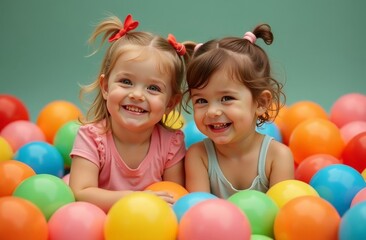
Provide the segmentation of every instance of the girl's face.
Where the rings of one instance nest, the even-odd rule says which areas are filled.
[[[209,80],[208,85],[201,89],[192,89],[191,92],[192,101],[194,112],[194,120],[199,130],[217,144],[225,144],[238,141],[253,133],[255,130],[257,116],[260,112],[257,102],[253,101],[251,92],[249,90],[244,84],[233,78],[224,70],[219,70],[211,76]]]
[[[171,75],[160,71],[158,65],[159,60],[153,52],[144,52],[142,58],[139,56],[142,52],[130,51],[120,56],[110,74],[109,79],[104,79],[103,74],[101,77],[101,85],[103,89],[103,96],[107,103],[108,110],[111,116],[112,128],[116,127],[126,129],[138,131],[144,131],[151,128],[160,121],[165,113],[169,113],[175,105],[172,96]]]

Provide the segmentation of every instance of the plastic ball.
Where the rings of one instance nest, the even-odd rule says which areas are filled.
[[[350,206],[351,208],[355,205],[361,202],[362,202],[366,201],[366,188],[362,188],[353,198],[351,202],[351,206]]]
[[[186,148],[188,148],[193,144],[197,142],[201,141],[207,137],[202,133],[199,130],[196,125],[194,121],[192,120],[193,121],[188,121],[183,127],[183,129],[182,129],[185,135],[185,144]]]
[[[334,123],[341,129],[345,124],[355,121],[366,121],[366,95],[358,93],[350,93],[342,96],[337,99],[333,104],[330,111],[329,119]]]
[[[252,234],[250,239],[253,240],[272,240],[274,239],[265,235],[253,234]]]
[[[249,240],[251,236],[251,229],[249,221],[243,212],[234,204],[226,200],[217,198],[218,199],[209,199],[201,202],[195,205],[184,214],[179,224],[178,237],[179,240],[199,240],[203,239],[218,240],[226,239],[235,240]]]
[[[281,107],[278,113],[278,114],[274,120],[274,124],[278,127],[279,131],[280,131],[282,140],[283,140],[284,130],[285,124],[284,119],[283,117],[285,113],[288,109],[288,107],[289,106],[285,105]],[[271,112],[270,114],[272,118],[270,119],[273,119]]]
[[[174,182],[168,181],[159,181],[161,182],[156,182],[152,184],[145,188],[145,190],[158,191],[163,191],[167,192],[172,195],[174,200],[176,201],[183,196],[189,193],[184,187]]]
[[[283,132],[282,137],[284,144],[288,144],[293,131],[300,123],[306,120],[316,118],[324,119],[328,119],[328,115],[324,108],[323,108],[318,104],[314,102],[310,101],[299,101],[289,106],[282,116],[283,123],[282,130]]]
[[[70,155],[69,155],[73,147],[74,141],[80,126],[76,121],[69,121],[60,127],[58,131],[57,131],[54,139],[53,144],[56,148],[61,154],[63,158],[64,162],[64,166],[67,168],[70,168],[72,159],[71,159]]]
[[[164,115],[163,120],[164,122],[166,118],[166,120],[165,125],[174,129],[180,129],[184,126],[185,122],[184,116],[179,114],[177,111],[173,111],[166,115],[168,116]]]
[[[286,180],[279,182],[274,185],[268,190],[266,194],[276,203],[279,208],[282,208],[285,204],[291,200],[301,196],[315,196],[319,197],[319,195],[315,189],[313,187],[306,183],[298,180]]]
[[[210,193],[204,192],[193,192],[185,195],[179,198],[173,205],[173,209],[177,217],[179,223],[184,214],[192,207],[198,203],[206,200],[211,199],[217,198],[216,196]]]
[[[11,146],[14,152],[15,152],[21,147],[26,144],[30,142],[37,141],[45,141],[45,136],[41,129],[34,123],[29,121],[23,120],[18,120],[11,123],[4,127],[0,133],[1,136],[4,137]]]
[[[69,185],[70,174],[68,173],[66,174],[62,177],[62,179],[67,185]]]
[[[366,182],[358,171],[351,167],[343,164],[332,164],[321,169],[314,175],[309,184],[318,192],[319,196],[331,203],[337,210],[341,216],[349,209],[353,198],[362,188],[366,187]]]
[[[319,197],[313,196],[302,196],[290,201],[280,209],[275,220],[274,227],[274,231],[275,239],[317,240],[332,239],[337,239],[338,232],[338,228],[341,218],[335,208],[325,200]]]
[[[276,124],[272,122],[267,122],[269,123],[264,123],[262,126],[258,127],[256,127],[256,131],[262,134],[268,135],[274,138],[276,141],[281,142],[282,142],[282,137],[281,133],[279,129],[276,125]]]
[[[153,194],[144,192],[133,192],[117,201],[110,209],[107,215],[104,227],[104,235],[106,240],[129,239],[129,240],[146,239],[175,240],[177,235],[178,223],[175,215],[172,209],[165,201]]]
[[[357,135],[349,141],[344,149],[342,154],[341,157],[343,161],[343,163],[355,169],[361,173],[362,171],[366,169],[366,132],[364,132]]]
[[[0,197],[0,233],[1,239],[10,239],[44,240],[48,240],[48,229],[47,222],[45,218],[40,209],[30,202],[24,199],[16,197],[10,196],[5,197]]]
[[[73,202],[63,206],[56,210],[48,222],[49,235],[49,239],[56,240],[78,240],[82,239],[93,240],[104,240],[104,225],[106,218],[106,213],[101,209],[95,205],[87,202]]]
[[[33,176],[29,177],[20,183],[13,192],[13,196],[19,197],[28,200],[37,206],[41,210],[43,214],[46,218],[48,220],[56,210],[65,205],[72,202],[75,202],[75,198],[71,189],[68,185],[65,184],[63,180],[55,176],[47,174],[38,174]]]
[[[0,162],[2,161],[11,160],[14,153],[12,148],[6,139],[0,136]]]
[[[356,205],[347,211],[343,216],[340,223],[339,228],[339,240],[354,240],[363,239],[366,234],[365,221],[366,223],[366,202],[363,202]]]
[[[327,154],[314,154],[304,159],[298,166],[295,170],[295,179],[298,180],[305,182],[309,184],[311,179],[315,173],[324,167],[333,164],[340,164],[341,162],[340,160],[331,155]]]
[[[8,160],[6,161],[0,162],[0,197],[7,196],[11,196],[16,187],[24,180],[27,178],[36,174],[32,168],[26,164],[23,163],[15,160]]]
[[[12,95],[6,94],[0,94],[0,107],[1,105],[0,112],[0,131],[7,125],[12,122],[18,120],[30,120],[29,113],[27,108],[23,102],[18,98]]]
[[[341,127],[340,130],[342,136],[346,144],[354,137],[359,134],[363,132],[366,132],[366,121],[352,121],[354,122],[350,122]]]
[[[340,131],[335,124],[328,120],[318,118],[315,118],[304,121],[297,126],[292,133],[291,137],[289,141],[289,147],[293,153],[295,162],[299,164],[306,158],[312,155],[317,154],[328,154],[333,156],[339,159],[345,146],[344,141],[340,133]]]
[[[46,137],[46,141],[52,144],[55,136],[60,127],[66,123],[73,120],[78,120],[78,118],[82,116],[81,110],[74,104],[70,102],[61,100],[59,101],[54,101],[47,104],[40,112],[37,118],[37,125],[41,128],[44,133]]]
[[[57,149],[52,145],[46,142],[33,142],[26,144],[19,149],[14,155],[14,159],[22,162],[28,165],[38,174],[49,174],[61,177],[64,175],[64,164],[63,159],[61,155]]]
[[[227,200],[233,203],[241,209],[249,220],[251,227],[251,233],[254,234],[264,235],[269,237],[273,237],[273,225],[279,209],[277,205],[269,196],[262,192],[254,190],[244,190],[236,193],[230,196]]]

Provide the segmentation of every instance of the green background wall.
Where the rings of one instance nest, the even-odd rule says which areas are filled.
[[[275,38],[274,42],[270,47],[260,43],[269,54],[277,78],[284,82],[288,105],[298,101],[309,100],[319,103],[329,112],[334,101],[344,94],[355,92],[366,94],[366,49],[365,45],[366,1],[362,0],[309,0],[305,1],[285,0],[268,1],[260,0],[180,0],[48,0],[0,0],[0,94],[6,93],[15,95],[25,102],[34,122],[43,107],[48,103],[55,100],[68,100],[81,107],[78,97],[79,89],[78,84],[91,82],[97,73],[102,53],[89,58],[85,57],[93,50],[85,43],[93,30],[93,26],[109,12],[118,15],[122,20],[130,12],[140,23],[138,30],[149,31],[165,36],[173,32],[179,41],[190,40],[200,42],[229,35],[241,36],[259,23],[265,22],[271,25]]]

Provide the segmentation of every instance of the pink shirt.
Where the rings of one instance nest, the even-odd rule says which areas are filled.
[[[110,131],[101,135],[101,129],[95,124],[90,124],[80,127],[75,139],[73,148],[70,154],[71,157],[76,155],[87,159],[96,165],[99,169],[99,187],[104,189],[113,190],[143,190],[152,183],[162,181],[162,177],[164,170],[183,160],[186,150],[184,140],[184,133],[180,130],[170,131],[158,124],[154,129],[151,138],[150,148],[145,158],[136,169],[132,169],[127,166],[117,151],[112,135]]]

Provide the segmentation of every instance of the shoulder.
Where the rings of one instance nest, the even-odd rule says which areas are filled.
[[[268,150],[267,156],[270,156],[270,160],[272,164],[283,164],[292,166],[294,164],[294,160],[292,152],[288,146],[282,143],[275,140],[272,140]]]
[[[158,137],[162,140],[160,141],[172,143],[174,145],[180,145],[184,144],[184,133],[180,130],[173,130],[167,129],[160,125],[157,125],[156,127],[156,131],[153,132],[157,133],[154,135]]]
[[[207,155],[206,149],[203,141],[201,141],[191,145],[187,150],[185,161],[189,163],[190,162],[197,162],[197,159],[201,159],[204,164],[207,165],[208,158]]]

